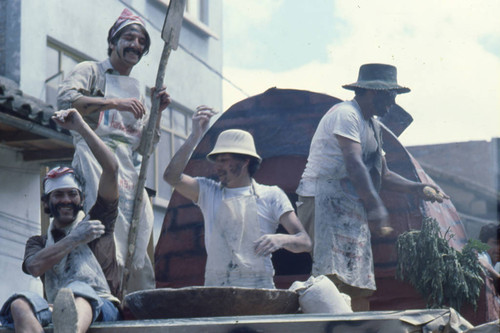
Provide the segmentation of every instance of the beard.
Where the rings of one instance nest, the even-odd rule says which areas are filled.
[[[375,113],[378,117],[382,117],[386,114],[388,113],[390,107],[395,103],[393,98],[392,100],[386,96],[382,94],[376,94],[373,99],[373,105]]]
[[[229,174],[234,178],[236,178],[240,176],[242,172],[244,163],[239,161],[229,167],[229,171],[223,170],[218,170],[217,175],[219,180],[223,186],[227,186],[228,180],[228,174]]]
[[[68,204],[64,204],[60,203],[55,205],[51,203],[49,205],[50,214],[56,219],[59,220],[61,219],[61,214],[59,213],[59,209],[62,208],[72,208],[73,212],[71,220],[71,222],[75,220],[77,215],[79,211],[83,209],[83,205],[77,205],[73,203]]]
[[[227,172],[225,171],[221,171],[217,173],[217,175],[218,179],[224,187],[227,186]]]

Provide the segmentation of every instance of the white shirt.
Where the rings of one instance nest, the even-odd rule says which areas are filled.
[[[297,190],[297,194],[304,196],[315,196],[316,179],[341,179],[348,176],[345,165],[341,149],[335,135],[339,135],[361,144],[363,154],[369,154],[375,152],[377,148],[377,143],[375,139],[374,132],[368,120],[363,117],[361,110],[358,104],[355,100],[351,100],[336,104],[326,113],[320,121],[311,142],[310,150],[306,166]]]
[[[293,206],[285,193],[277,186],[270,186],[259,184],[253,181],[257,202],[258,218],[262,234],[274,234],[279,226],[279,219],[283,214],[294,210]],[[196,177],[199,187],[198,202],[195,203],[200,207],[204,218],[205,232],[205,244],[209,244],[208,240],[210,237],[214,221],[223,198],[228,198],[251,194],[253,190],[251,186],[236,188],[223,188],[219,182],[203,177]]]
[[[478,254],[478,259],[485,259],[499,274],[500,272],[500,262],[496,262],[495,265],[493,265],[492,260],[488,252],[483,252]]]

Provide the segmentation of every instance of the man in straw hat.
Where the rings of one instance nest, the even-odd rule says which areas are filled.
[[[137,80],[129,76],[133,68],[149,50],[151,41],[143,20],[125,8],[108,33],[108,58],[102,62],[86,61],[78,64],[60,86],[58,96],[58,105],[59,109],[76,108],[95,132],[116,155],[119,163],[119,188],[120,194],[119,213],[116,225],[115,236],[117,244],[117,257],[120,267],[124,266],[127,257],[129,228],[131,221],[141,159],[139,155],[146,153],[141,148],[142,131],[150,115],[145,106],[144,89]],[[127,288],[128,292],[155,287],[154,271],[146,250],[150,239],[154,220],[152,207],[145,190],[134,256]],[[84,175],[87,180],[82,189],[87,199],[83,210],[88,212],[96,197],[100,168],[85,142],[77,133],[73,133],[75,148],[75,153],[72,166],[78,174]],[[160,112],[166,108],[170,102],[169,96],[163,88],[158,94],[160,101]],[[159,140],[158,128],[155,133],[155,143]],[[162,117],[158,117],[158,126]]]
[[[388,169],[383,153],[380,128],[375,117],[383,116],[395,102],[396,94],[407,93],[411,89],[398,85],[396,78],[396,67],[384,64],[365,64],[360,67],[358,81],[342,87],[355,91],[355,99],[334,105],[321,119],[312,140],[306,166],[297,190],[299,197],[297,208],[299,218],[314,241],[313,262],[313,275],[327,275],[335,282],[340,291],[351,296],[353,310],[369,310],[368,297],[376,290],[371,247],[371,232],[382,237],[392,232],[387,211],[378,193],[381,186],[391,190],[417,194],[430,201],[437,198],[425,196],[423,190],[427,184],[417,183],[406,179]]]
[[[118,202],[118,164],[114,155],[90,128],[75,109],[56,112],[53,118],[60,127],[78,132],[87,143],[102,169],[98,190],[97,199],[86,217],[82,210],[83,199],[81,185],[72,169],[65,167],[58,167],[49,171],[44,180],[44,192],[42,202],[46,212],[52,217],[50,225],[46,235],[32,237],[27,240],[22,270],[35,277],[43,277],[44,287],[47,301],[34,292],[23,292],[15,294],[5,303],[0,312],[0,320],[2,325],[13,328],[19,332],[43,332],[43,327],[53,321],[55,333],[86,332],[93,321],[114,321],[120,319],[119,300],[115,297],[120,281],[117,263],[115,259],[115,245],[113,237],[114,224],[117,216]],[[53,312],[49,304],[53,304]]]
[[[207,155],[207,159],[212,162],[218,177],[219,182],[203,177],[192,177],[182,173],[191,154],[206,130],[213,113],[210,108],[201,105],[193,116],[191,134],[172,159],[164,174],[164,179],[182,195],[194,201],[200,208],[203,214],[205,226],[205,243],[207,254],[205,286],[234,286],[256,288],[274,288],[274,271],[271,260],[271,254],[281,248],[297,253],[311,251],[311,241],[294,212],[294,208],[285,193],[278,187],[258,184],[252,177],[261,163],[261,157],[257,154],[252,135],[245,131],[237,129],[226,130],[220,134],[212,151]],[[279,224],[283,225],[289,234],[275,234]]]

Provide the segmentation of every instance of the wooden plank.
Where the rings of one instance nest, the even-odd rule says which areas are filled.
[[[178,44],[182,23],[185,5],[186,0],[171,0],[167,12],[163,27],[161,36],[164,41],[168,44],[172,50],[177,50]]]

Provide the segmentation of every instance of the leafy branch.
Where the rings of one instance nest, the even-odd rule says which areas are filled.
[[[402,234],[398,237],[397,244],[398,262],[396,278],[408,281],[427,300],[427,307],[434,308],[449,306],[459,310],[464,303],[471,303],[477,310],[477,301],[484,281],[481,275],[482,269],[477,258],[477,252],[484,252],[488,245],[476,240],[469,241],[460,253],[449,245],[449,240],[454,236],[449,229],[442,235],[438,224],[434,218],[424,218],[421,231],[413,230]]]

